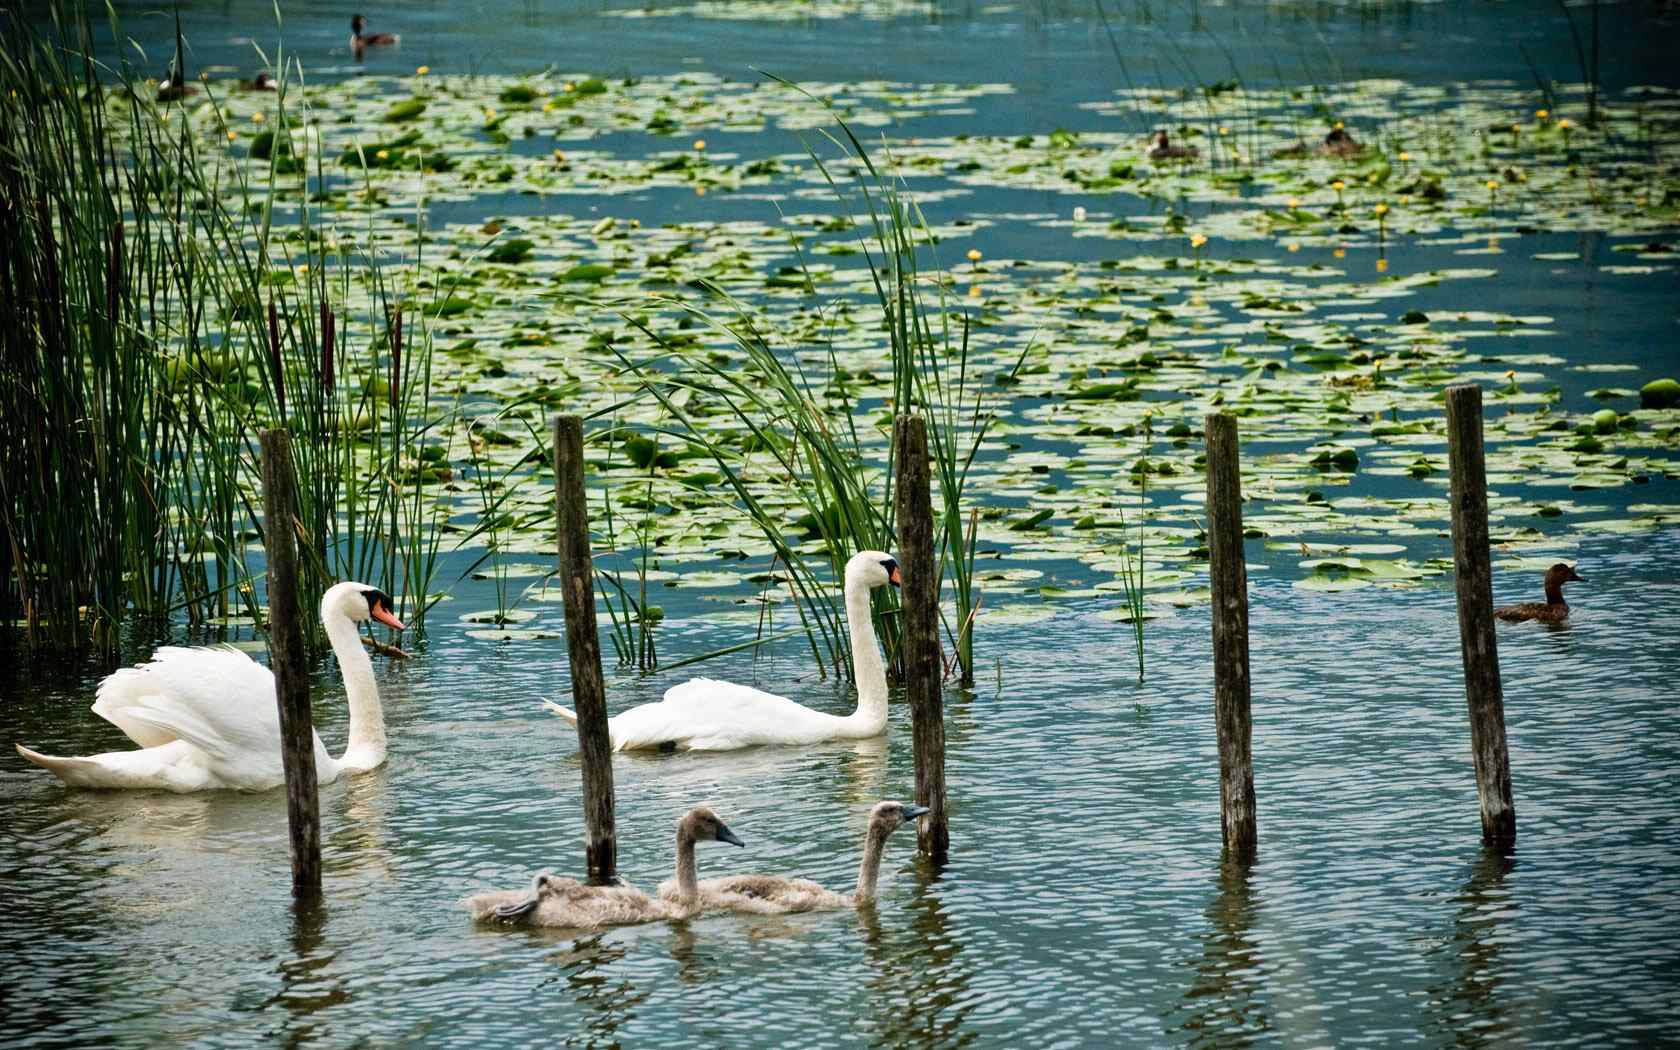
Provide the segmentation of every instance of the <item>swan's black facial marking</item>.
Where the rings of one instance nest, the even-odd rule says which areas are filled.
[[[382,591],[377,589],[370,589],[362,592],[367,603],[370,619],[374,616],[375,610],[382,606],[388,614],[394,614],[394,600]]]
[[[900,576],[898,564],[895,559],[890,557],[881,561],[880,563],[887,575],[888,581],[893,587],[900,587]]]

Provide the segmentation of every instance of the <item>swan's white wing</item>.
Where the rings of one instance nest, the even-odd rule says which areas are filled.
[[[797,743],[824,738],[837,718],[804,707],[791,700],[749,686],[698,677],[667,690],[662,701],[634,708],[610,720],[614,746],[619,750],[668,746],[699,750],[725,750],[772,743]]]
[[[216,764],[237,763],[242,774],[266,775],[269,766],[279,769],[280,747],[275,691],[271,672],[242,652],[229,648],[192,648],[168,647],[158,650],[151,662],[120,670],[102,681],[92,711],[114,724],[143,747],[155,747],[177,739],[190,742]]]

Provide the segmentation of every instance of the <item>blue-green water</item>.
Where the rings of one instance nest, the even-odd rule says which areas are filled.
[[[1534,521],[1591,581],[1572,588],[1570,626],[1499,629],[1520,838],[1514,859],[1481,853],[1450,582],[1325,594],[1294,588],[1296,553],[1253,541],[1252,648],[1260,861],[1247,875],[1221,869],[1206,607],[1149,623],[1143,685],[1111,598],[1062,602],[1037,623],[981,625],[976,690],[946,693],[953,856],[941,872],[918,863],[908,833],[892,841],[874,910],[783,918],[720,917],[577,936],[473,929],[454,902],[477,889],[518,886],[537,868],[576,872],[583,857],[574,736],[535,701],[569,691],[561,642],[513,647],[468,638],[455,615],[495,604],[489,582],[465,580],[409,663],[378,665],[393,747],[386,767],[323,791],[326,911],[301,920],[290,909],[282,796],[73,793],[9,753],[0,756],[0,946],[7,1045],[316,1045],[838,1046],[1647,1045],[1668,1042],[1680,1001],[1680,862],[1674,853],[1680,742],[1673,720],[1680,599],[1680,532],[1576,533],[1572,514]],[[1121,83],[1108,35],[1086,7],[941,5],[906,17],[733,22],[691,14],[629,21],[591,10],[430,6],[374,18],[405,35],[400,50],[370,53],[365,69],[518,72],[551,63],[634,75],[702,70],[745,80],[761,67],[800,80],[1004,81],[1016,88],[960,118],[924,118],[928,133],[1024,133],[1097,124],[1076,106]],[[1274,5],[1190,6],[1155,3],[1107,11],[1132,78],[1169,84],[1241,70],[1272,83],[1387,75],[1426,83],[1530,76],[1517,43],[1548,76],[1576,76],[1569,36],[1556,6]],[[722,755],[621,757],[615,762],[623,874],[645,888],[669,874],[673,823],[691,804],[711,804],[749,844],[746,850],[701,847],[702,874],[755,869],[848,884],[868,805],[913,790],[907,712],[896,702],[884,741]],[[1420,290],[1405,308],[1546,314],[1560,335],[1522,346],[1563,359],[1545,371],[1572,409],[1607,379],[1586,366],[1631,365],[1639,378],[1676,371],[1676,271],[1607,275],[1616,238],[1551,234],[1525,238],[1473,296],[1454,286]],[[8,650],[0,677],[0,738],[66,754],[127,746],[86,710],[102,669],[30,662]],[[1643,7],[1606,7],[1607,85],[1675,84],[1666,48],[1674,26]],[[765,201],[653,190],[620,198],[545,198],[533,210],[767,222]],[[240,3],[182,11],[196,66],[252,67],[249,37],[271,46],[271,7]],[[849,710],[850,693],[815,674],[800,644],[706,664],[705,674],[752,682],[829,711]],[[750,629],[703,593],[672,588],[659,644],[668,661],[742,640]],[[316,76],[354,75],[338,11],[287,10],[286,43]],[[1127,250],[1001,220],[988,243],[1019,258],[1087,260]],[[1606,520],[1680,502],[1671,476],[1573,496]],[[974,218],[1067,210],[1059,195],[987,188],[944,207]],[[648,701],[690,672],[610,676],[612,711]],[[1394,273],[1452,264],[1452,246],[1398,241],[1387,248]],[[335,671],[320,669],[317,724],[335,752],[345,725]],[[124,20],[160,69],[173,23],[137,7]],[[996,567],[1042,570],[1039,583],[1090,586],[1081,564],[1005,556]],[[1498,601],[1535,600],[1536,572],[1509,568],[1495,577]],[[1417,559],[1446,554],[1445,520],[1397,539]],[[1403,491],[1406,479],[1361,473],[1351,490],[1364,497]],[[558,605],[535,602],[538,626],[558,626]]]

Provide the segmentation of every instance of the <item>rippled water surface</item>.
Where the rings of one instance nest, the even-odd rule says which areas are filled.
[[[1672,710],[1680,537],[1672,533],[1582,551],[1589,574],[1570,627],[1500,629],[1521,844],[1510,863],[1481,855],[1450,589],[1316,596],[1274,583],[1254,593],[1255,745],[1261,860],[1247,877],[1221,870],[1205,609],[1153,628],[1147,685],[1137,687],[1116,629],[1075,607],[1049,622],[993,633],[984,651],[994,667],[975,692],[947,694],[954,856],[941,873],[918,864],[908,833],[891,841],[879,906],[857,914],[707,919],[579,937],[473,929],[453,902],[472,890],[515,886],[540,866],[576,871],[582,855],[575,743],[531,698],[564,687],[559,658],[512,662],[486,646],[440,638],[414,664],[380,670],[394,744],[387,767],[323,791],[327,910],[305,922],[290,913],[282,796],[73,793],[7,757],[0,778],[9,813],[0,849],[8,895],[3,930],[11,1032],[45,1040],[243,1044],[262,1034],[329,1046],[396,1039],[485,1044],[673,1045],[1055,1045],[1422,1042],[1646,1043],[1666,1037],[1676,1008],[1674,773],[1680,762]],[[907,712],[897,704],[885,741],[731,754],[617,759],[623,872],[645,887],[669,873],[673,820],[695,802],[711,803],[749,843],[746,851],[703,845],[702,871],[768,870],[848,885],[867,806],[913,790]],[[55,684],[47,704],[5,707],[5,736],[68,751],[118,745],[80,706],[91,682]],[[772,659],[716,667],[837,711],[850,701],[808,674],[791,645]],[[615,709],[652,696],[681,673],[613,683]],[[323,735],[342,739],[335,681],[324,677]]]
[[[560,641],[513,649],[465,637],[445,614],[410,662],[376,664],[391,734],[387,766],[322,790],[326,908],[301,918],[291,909],[283,795],[71,792],[9,752],[0,756],[0,989],[7,1045],[253,1045],[674,1046],[1649,1045],[1670,1040],[1680,1007],[1680,742],[1674,706],[1680,662],[1680,531],[1671,528],[1562,542],[1590,582],[1573,586],[1568,627],[1500,626],[1520,842],[1514,859],[1482,854],[1450,579],[1411,589],[1314,594],[1277,572],[1253,577],[1254,744],[1261,858],[1247,873],[1221,867],[1207,608],[1150,622],[1143,685],[1124,628],[1098,616],[1113,600],[1061,602],[1049,620],[981,627],[976,690],[946,692],[953,856],[941,871],[919,863],[908,831],[890,841],[879,904],[856,913],[704,919],[578,936],[474,928],[456,904],[466,893],[520,885],[538,868],[576,873],[583,857],[575,736],[535,702],[570,690]],[[899,19],[736,23],[692,17],[628,20],[524,4],[469,10],[439,4],[406,13],[404,53],[371,58],[393,70],[448,57],[507,72],[592,49],[627,71],[707,70],[746,77],[746,62],[801,77],[1010,81],[1018,93],[971,119],[994,133],[1055,127],[1060,106],[1114,80],[1110,44],[1082,8],[942,5]],[[914,792],[907,712],[895,697],[888,736],[878,741],[715,755],[621,756],[615,761],[622,873],[645,889],[670,874],[674,820],[695,803],[713,805],[748,847],[701,846],[701,875],[747,870],[806,875],[840,889],[851,883],[868,806]],[[1543,66],[1574,61],[1558,25],[1495,8],[1238,5],[1251,21],[1219,37],[1246,63],[1283,55],[1286,77],[1328,55],[1356,74],[1458,80],[1472,57],[1507,79],[1529,75],[1517,52],[1484,48],[1501,31],[1521,37]],[[1511,258],[1487,296],[1500,309],[1557,315],[1550,351],[1577,365],[1612,359],[1649,371],[1674,362],[1674,278],[1660,274],[1600,285],[1604,245],[1584,237],[1578,269]],[[70,755],[127,746],[86,710],[101,670],[24,661],[9,649],[0,679],[0,738]],[[753,682],[828,711],[850,710],[850,691],[813,673],[797,643],[706,664],[705,674]],[[1174,6],[1157,4],[1161,23],[1121,22],[1152,45],[1162,77],[1186,63],[1218,76],[1227,57]],[[203,62],[245,63],[242,24],[273,24],[264,3],[183,11]],[[671,597],[661,645],[669,660],[743,640],[704,598]],[[341,18],[289,14],[293,46],[332,76]],[[1659,77],[1658,34],[1642,34],[1617,11],[1621,83]],[[613,712],[656,697],[688,670],[608,677]],[[320,667],[316,723],[335,752],[346,729],[336,669]],[[1609,510],[1680,502],[1674,481],[1591,494]],[[1532,570],[1496,573],[1499,601],[1538,599]],[[155,54],[167,46],[162,19],[130,11],[131,28]],[[1051,581],[1090,585],[1079,565],[1035,561]],[[1434,264],[1429,247],[1395,246],[1396,270]],[[1552,377],[1572,397],[1602,379],[1559,367]],[[465,583],[454,608],[493,605],[488,583]],[[1445,537],[1404,538],[1415,557],[1449,554]],[[1021,201],[992,190],[974,207],[1003,212]],[[737,204],[668,200],[675,216]],[[1252,541],[1252,563],[1295,561]]]

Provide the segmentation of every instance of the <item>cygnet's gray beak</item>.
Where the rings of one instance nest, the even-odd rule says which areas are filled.
[[[726,826],[720,822],[718,831],[716,836],[718,841],[729,843],[743,848],[746,844]]]
[[[497,918],[505,920],[512,920],[525,916],[536,908],[539,902],[539,896],[534,891],[526,900],[498,906],[493,910]]]
[[[910,804],[903,807],[904,820],[908,822],[917,818],[930,812],[930,808],[916,804]]]

